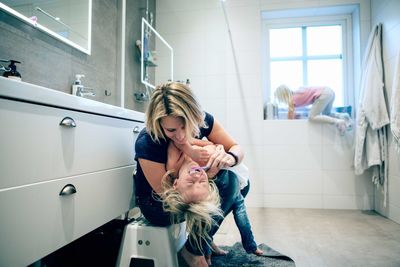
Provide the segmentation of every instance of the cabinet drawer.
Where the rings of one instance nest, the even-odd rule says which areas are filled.
[[[109,221],[130,209],[130,202],[132,197],[133,187],[132,174],[135,166],[129,166],[120,168],[77,176],[10,189],[0,190],[0,266],[25,266],[41,258]],[[77,189],[75,194],[60,196],[59,194],[63,187],[69,184],[73,185]]]
[[[102,170],[131,165],[134,161],[134,142],[139,130],[144,127],[143,123],[122,119],[63,109],[4,99],[0,99],[0,121],[1,125],[0,138],[0,150],[8,152],[0,154],[0,166],[1,172],[0,189],[23,185]],[[74,120],[76,127],[61,126],[60,123],[66,116]]]

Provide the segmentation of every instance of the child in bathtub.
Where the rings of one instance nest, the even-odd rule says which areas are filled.
[[[262,250],[258,248],[254,238],[244,202],[244,198],[247,194],[250,186],[249,181],[249,175],[248,168],[243,163],[226,169],[235,173],[239,180],[241,190],[238,198],[232,207],[232,211],[235,222],[240,232],[242,244],[247,253],[252,253],[259,256],[263,254]],[[183,195],[187,193],[183,184],[189,180],[191,175],[198,175],[208,169],[205,167],[200,167],[200,165],[189,157],[185,155],[171,143],[168,149],[168,161],[178,161],[183,156],[185,157],[184,162],[177,173],[179,174],[171,184],[171,185]],[[210,156],[219,148],[215,145],[208,141],[197,140],[196,145],[192,145],[191,149],[195,150],[196,149],[202,148],[207,151]],[[219,248],[213,243],[211,244],[214,254],[219,255],[226,255],[227,252]],[[206,255],[207,262],[211,263],[211,250]],[[204,198],[208,194],[204,193],[196,193]]]

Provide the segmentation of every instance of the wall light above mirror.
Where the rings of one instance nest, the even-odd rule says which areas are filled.
[[[92,0],[0,0],[0,9],[1,9],[30,25],[71,46],[85,53],[90,55],[91,51],[91,27],[92,5]]]

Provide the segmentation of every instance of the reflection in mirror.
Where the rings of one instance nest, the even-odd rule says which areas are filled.
[[[90,54],[91,42],[91,26],[92,0],[7,0],[1,0],[0,4],[0,8],[15,16],[25,22],[72,46],[85,53]]]
[[[141,56],[141,82],[146,86],[148,86],[154,89],[158,84],[173,80],[173,49],[157,31],[150,25],[146,19],[142,18],[142,34],[141,43],[136,46],[140,46]]]

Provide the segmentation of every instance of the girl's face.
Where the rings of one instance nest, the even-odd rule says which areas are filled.
[[[193,161],[186,161],[182,166],[179,172],[179,176],[174,182],[173,186],[183,197],[187,203],[195,203],[206,199],[209,193],[209,187],[208,178],[206,173],[203,169],[199,169],[193,170],[193,167],[199,167],[199,165]]]
[[[178,144],[182,144],[186,143],[187,139],[185,126],[183,118],[179,117],[167,116],[161,119],[161,126],[166,136],[175,143]]]

